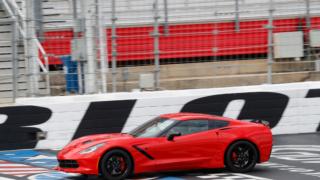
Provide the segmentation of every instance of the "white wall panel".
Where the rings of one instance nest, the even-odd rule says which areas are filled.
[[[105,110],[107,115],[110,113],[120,113],[122,105],[119,109],[112,107],[114,103],[121,101],[134,101],[134,105],[129,110],[129,114],[123,125],[122,132],[127,132],[141,124],[161,114],[179,112],[189,103],[193,101],[218,95],[225,96],[244,94],[249,94],[250,97],[252,94],[261,93],[256,99],[250,99],[251,103],[260,103],[259,107],[250,111],[254,113],[257,111],[261,112],[266,111],[266,116],[274,116],[273,110],[279,110],[280,107],[273,108],[273,106],[269,109],[262,109],[261,103],[270,103],[275,102],[276,107],[278,99],[268,99],[267,94],[272,94],[281,95],[281,97],[287,97],[288,101],[283,110],[278,122],[272,130],[274,134],[286,134],[307,133],[319,131],[320,125],[320,82],[307,82],[301,83],[239,87],[189,90],[171,91],[147,92],[122,93],[110,94],[89,95],[68,97],[25,98],[17,100],[17,107],[29,105],[48,108],[52,113],[50,119],[44,123],[32,126],[40,129],[48,133],[47,139],[39,141],[36,147],[41,149],[56,148],[61,148],[71,140],[79,129],[80,125],[85,121],[90,124],[89,130],[93,128],[112,128],[110,124],[114,124],[113,118],[101,119],[101,115]],[[228,102],[227,107],[222,114],[234,118],[238,118],[240,112],[244,111],[244,106],[247,102],[243,99],[235,99]],[[110,102],[111,104],[93,113],[98,113],[97,117],[102,124],[102,127],[96,127],[89,122],[95,118],[91,116],[95,103],[101,103]],[[204,103],[198,105],[210,109],[213,104],[219,105],[224,102],[212,102],[206,106]],[[308,93],[313,89],[313,98],[307,98]]]

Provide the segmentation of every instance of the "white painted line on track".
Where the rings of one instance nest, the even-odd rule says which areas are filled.
[[[196,177],[203,179],[207,179],[224,180],[229,180],[238,179],[255,180],[273,180],[271,179],[260,177],[245,174],[235,173],[214,173],[216,174],[211,174],[199,176]]]
[[[3,167],[30,167],[28,165],[20,164],[16,164],[6,163],[2,163],[4,164],[0,164],[0,168]]]
[[[11,175],[13,175],[18,174],[16,175],[24,174],[28,174],[41,173],[48,172],[48,170],[40,170],[36,171],[21,171],[7,172],[2,172],[0,173]]]
[[[260,177],[250,175],[246,174],[232,173],[236,175],[241,175],[242,177],[246,177],[251,178],[257,180],[272,180],[272,179]]]
[[[45,173],[50,171],[50,170],[43,168],[38,167],[34,167],[27,165],[23,164],[19,164],[5,161],[0,161],[0,174],[7,175],[15,176],[16,177],[22,177],[39,173]]]
[[[15,179],[3,177],[1,177],[0,176],[1,180],[13,180]]]
[[[33,168],[29,167],[31,168],[9,168],[1,169],[0,167],[0,174],[1,172],[12,171],[22,171],[20,170],[27,171],[37,171],[41,170],[42,171],[47,169],[41,168]]]

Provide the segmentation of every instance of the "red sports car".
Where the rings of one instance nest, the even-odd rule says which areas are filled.
[[[267,124],[261,121],[255,122],[241,121],[223,117],[201,114],[185,113],[170,114],[162,115],[142,125],[129,133],[92,135],[80,138],[72,142],[59,152],[58,156],[59,166],[57,170],[88,175],[98,175],[110,180],[119,180],[138,173],[172,171],[197,169],[220,168],[226,167],[233,172],[242,173],[252,170],[257,163],[268,161],[272,150],[272,134]]]

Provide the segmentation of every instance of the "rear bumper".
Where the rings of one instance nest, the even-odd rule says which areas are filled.
[[[266,162],[269,161],[269,160],[271,156],[273,145],[274,144],[270,144],[266,145],[262,146],[262,147],[260,151],[260,163]]]

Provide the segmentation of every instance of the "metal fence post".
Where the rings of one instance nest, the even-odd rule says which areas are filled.
[[[97,1],[96,7],[97,5],[97,17],[98,31],[99,43],[100,61],[100,66],[101,80],[101,84],[102,92],[105,93],[107,92],[107,81],[108,63],[108,59],[106,49],[106,41],[107,43],[106,37],[106,33],[104,24],[104,20],[102,12],[102,4],[103,0],[97,0],[96,3]]]
[[[154,29],[153,33],[154,41],[154,61],[155,67],[154,73],[155,81],[155,89],[159,89],[160,84],[159,79],[160,81],[160,56],[159,39],[160,35],[159,30],[159,18],[160,20],[159,11],[159,5],[158,0],[155,0],[154,3],[153,7],[154,11]]]
[[[272,84],[273,79],[272,78],[272,74],[273,56],[273,23],[273,19],[274,7],[273,0],[270,0],[269,3],[269,13],[267,29],[268,29],[268,67],[267,78],[267,82],[268,84]]]
[[[34,1],[32,0],[26,0],[26,52],[26,58],[28,79],[28,83],[29,87],[28,86],[29,95],[34,97],[37,93],[38,95],[39,87],[39,67],[37,63],[38,51],[38,49],[36,45],[34,40],[36,39],[35,32],[34,8]]]
[[[78,16],[78,14],[77,7],[78,9],[77,1],[79,0],[72,0],[73,18],[73,40],[77,39],[81,36],[78,35],[82,32],[83,32],[84,27],[83,26],[84,19]],[[78,76],[79,90],[79,94],[83,94],[85,92],[84,85],[85,85],[83,71],[83,61],[79,59],[78,60],[77,68]],[[76,60],[78,59],[74,59],[72,60]]]
[[[168,7],[168,0],[164,0],[164,33],[166,36],[169,35],[169,23],[168,10],[169,12]]]
[[[311,25],[310,7],[310,0],[305,0],[306,2],[306,18],[305,16],[306,23],[307,33],[306,31],[307,35],[307,59],[309,60],[311,59],[310,55],[311,56],[310,37],[309,38],[310,33]]]
[[[38,37],[39,40],[42,41],[44,36],[43,25],[43,15],[42,0],[34,0],[35,3],[34,4],[35,23],[36,33]]]
[[[87,59],[87,53],[86,49],[87,49],[86,41],[84,39],[83,44],[83,58],[81,62],[80,63],[80,68],[82,84],[82,93],[85,94],[86,94],[87,80],[86,82],[85,73],[85,62]],[[80,25],[81,27],[81,33],[83,33],[85,32],[86,20],[85,11],[86,7],[85,4],[85,0],[81,0],[79,4],[80,4],[80,16],[79,14],[81,21]],[[85,38],[83,37],[82,37],[83,39]],[[78,0],[74,0],[76,1]],[[76,10],[77,12],[77,9]]]
[[[96,93],[96,86],[97,88],[96,79],[96,69],[95,48],[95,43],[94,39],[95,33],[93,28],[94,22],[95,20],[93,16],[94,16],[93,6],[94,1],[82,0],[81,2],[83,15],[82,15],[85,19],[85,29],[84,34],[86,53],[86,58],[85,69],[87,73],[85,75],[85,92],[90,94],[92,93]]]
[[[235,0],[235,28],[236,32],[239,32],[240,30],[240,18],[239,15],[240,17],[239,12],[240,14],[239,9],[239,0]]]
[[[34,14],[35,28],[36,38],[41,41],[43,41],[44,34],[43,21],[43,7],[42,0],[34,0]],[[50,74],[49,61],[45,53],[42,54],[44,61],[45,65],[45,69],[48,71],[45,74],[46,90],[46,94],[49,95],[51,94],[50,79]]]
[[[19,62],[17,56],[17,43],[18,39],[17,26],[17,19],[14,19],[12,23],[12,43],[11,41],[12,47],[11,46],[12,52],[12,85],[13,91],[12,89],[13,94],[12,98],[14,103],[15,101],[18,96],[18,82],[19,74],[18,70]]]
[[[111,35],[112,47],[112,92],[117,92],[117,57],[117,42],[116,25],[117,18],[116,15],[116,0],[112,0],[112,19],[112,31]]]

